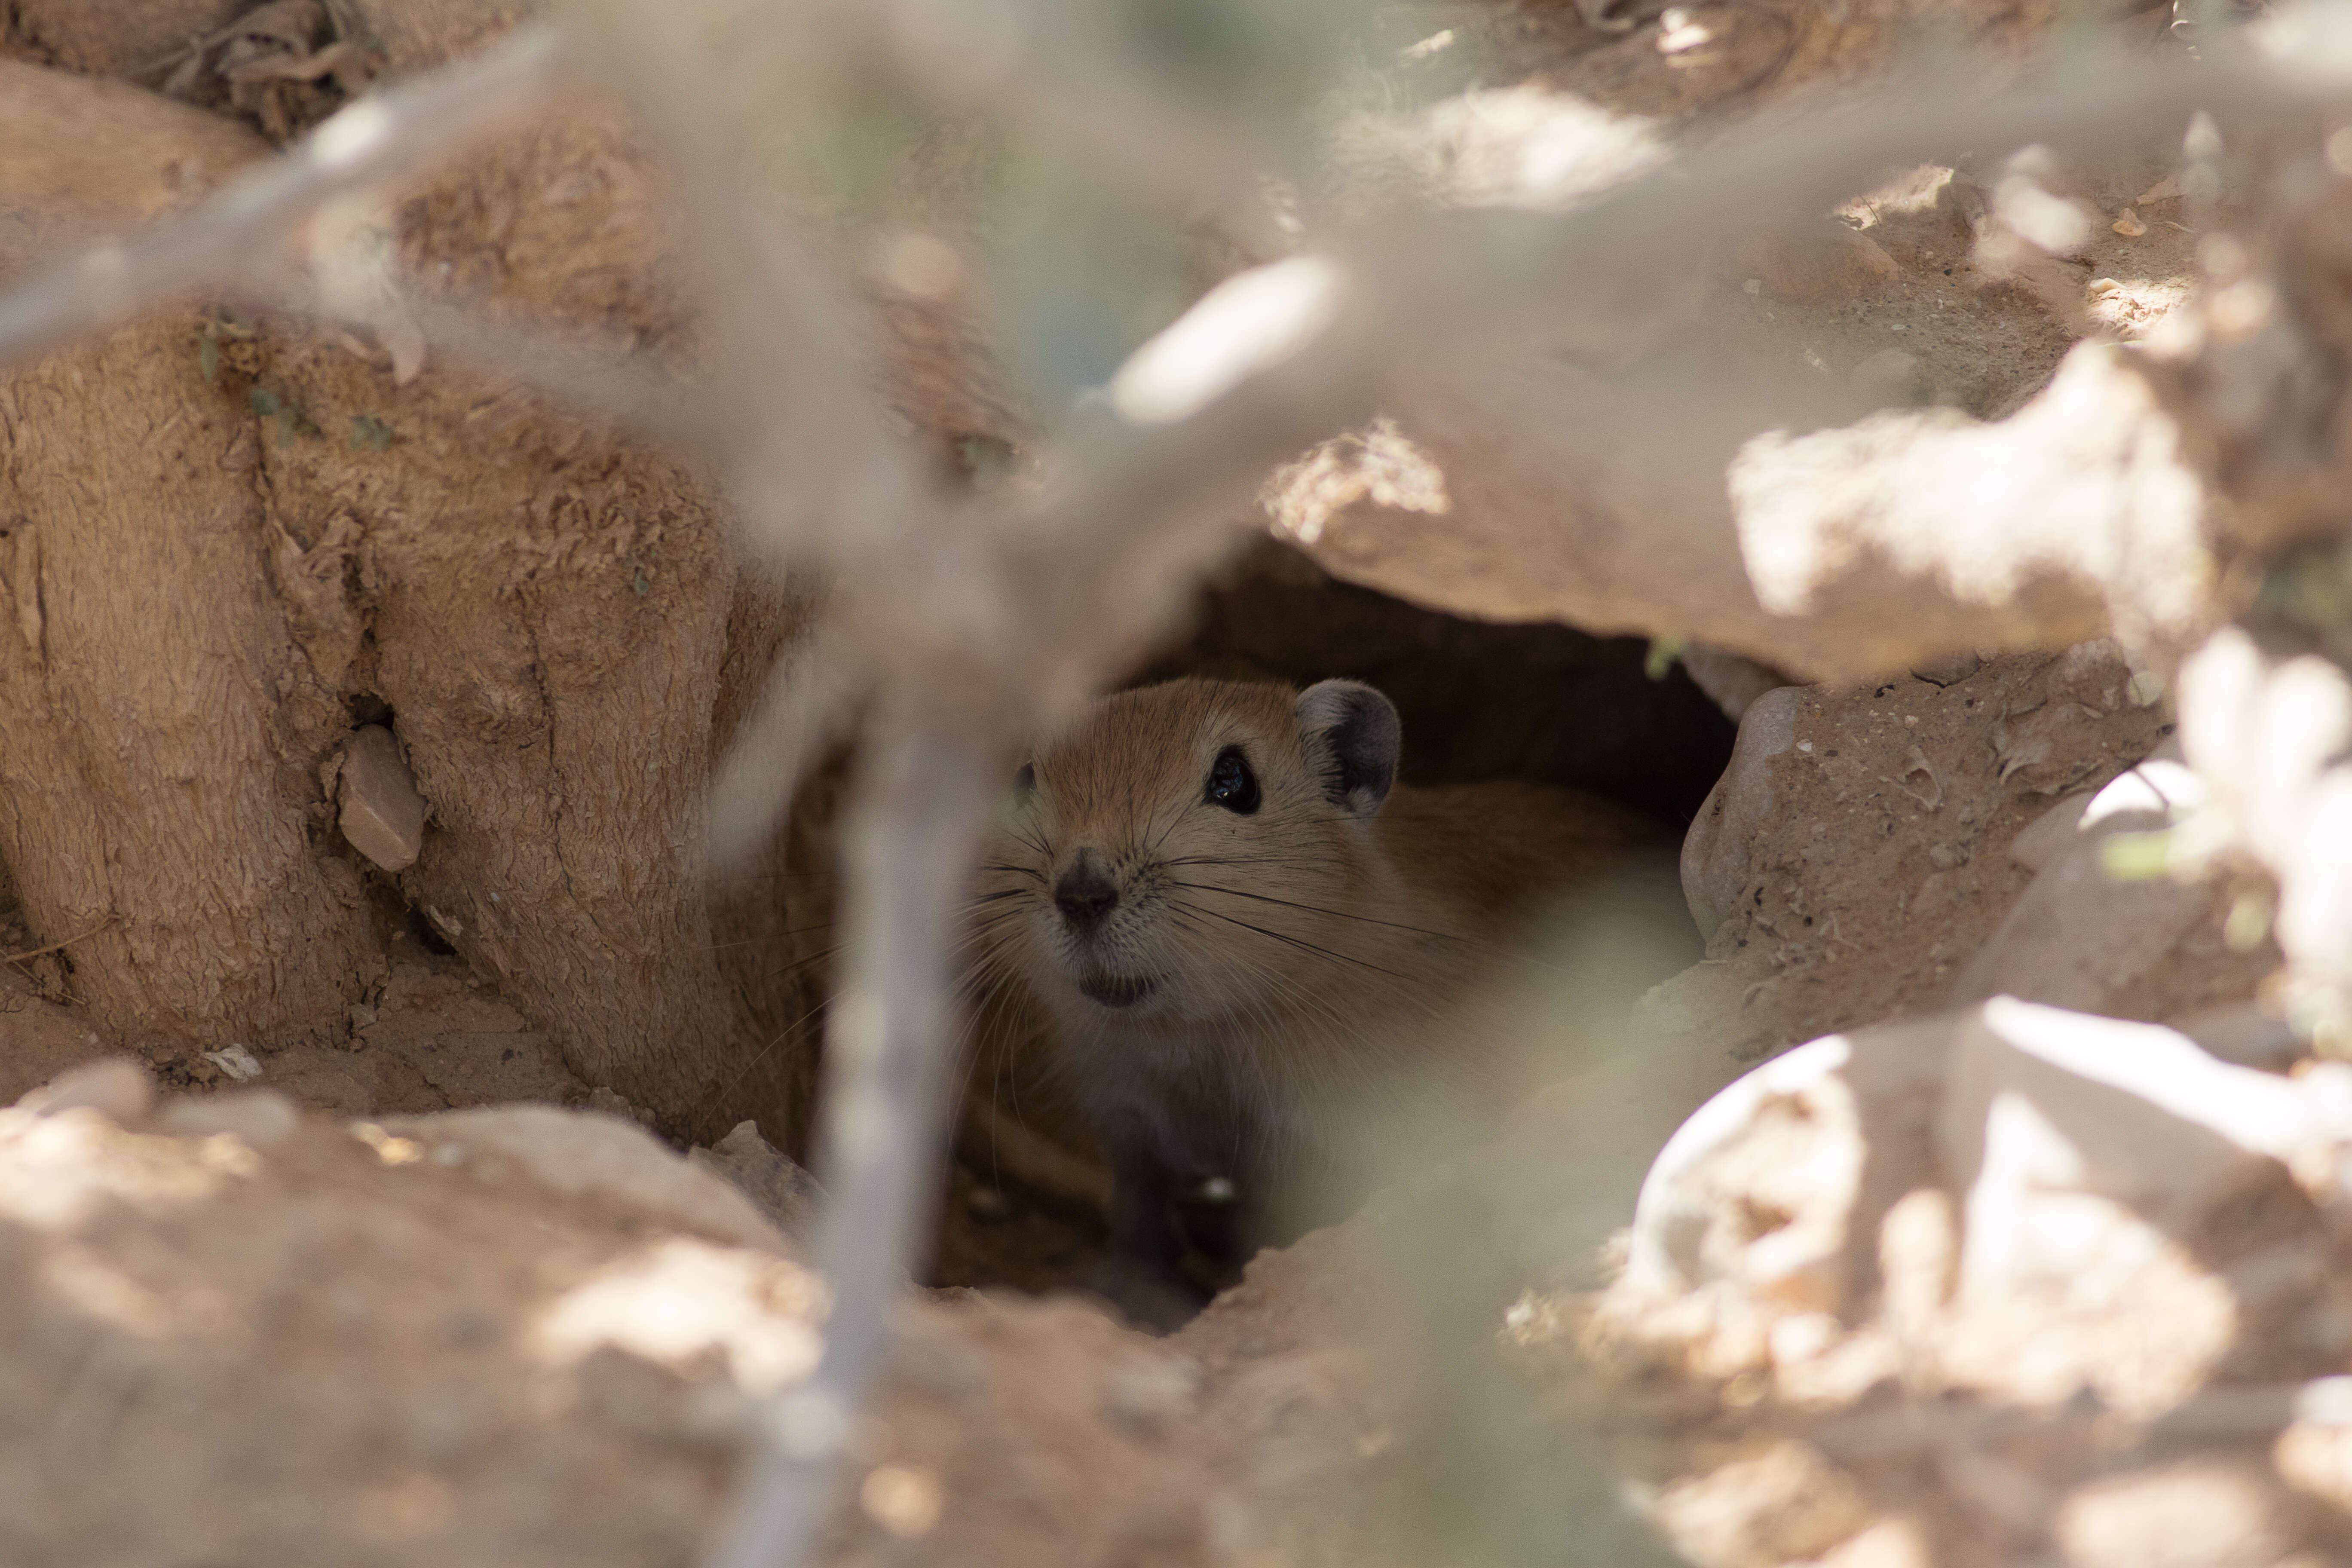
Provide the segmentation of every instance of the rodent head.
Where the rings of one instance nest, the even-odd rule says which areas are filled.
[[[1348,981],[1349,952],[1363,944],[1360,908],[1382,896],[1390,875],[1370,829],[1394,781],[1402,735],[1396,710],[1380,691],[1356,682],[1330,679],[1298,692],[1284,686],[1184,679],[1108,697],[1035,752],[1018,773],[1017,796],[992,848],[977,911],[981,942],[991,959],[1016,969],[1052,1007],[1076,1021],[1181,1027],[1282,1011],[1333,980]]]

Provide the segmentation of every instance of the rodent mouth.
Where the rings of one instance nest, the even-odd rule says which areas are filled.
[[[1118,1008],[1129,1007],[1142,1001],[1155,989],[1156,982],[1150,978],[1136,978],[1097,973],[1081,977],[1076,982],[1081,993],[1090,999],[1105,1006]]]

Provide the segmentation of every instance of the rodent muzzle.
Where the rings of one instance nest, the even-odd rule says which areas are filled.
[[[1081,849],[1069,868],[1059,878],[1053,888],[1053,901],[1068,929],[1076,935],[1088,935],[1102,924],[1118,906],[1120,892],[1100,856],[1091,849]]]

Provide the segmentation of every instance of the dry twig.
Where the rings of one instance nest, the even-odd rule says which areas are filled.
[[[114,918],[110,916],[107,920],[76,935],[45,946],[11,954],[0,955],[0,962],[19,963],[55,952],[102,932],[114,923]]]

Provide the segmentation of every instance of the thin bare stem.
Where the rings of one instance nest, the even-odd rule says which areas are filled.
[[[0,962],[19,963],[55,952],[102,932],[115,922],[112,916],[99,924],[76,935],[39,948],[0,956]]]
[[[846,858],[852,873],[846,983],[827,1030],[827,1082],[818,1173],[831,1194],[816,1251],[833,1296],[824,1357],[807,1383],[777,1402],[769,1441],[740,1495],[739,1513],[710,1568],[763,1568],[799,1562],[824,1520],[845,1441],[890,1347],[890,1306],[924,1244],[946,1144],[950,1087],[947,1008],[957,894],[977,852],[991,790],[992,748],[956,729],[937,725],[887,736],[861,791]]]

